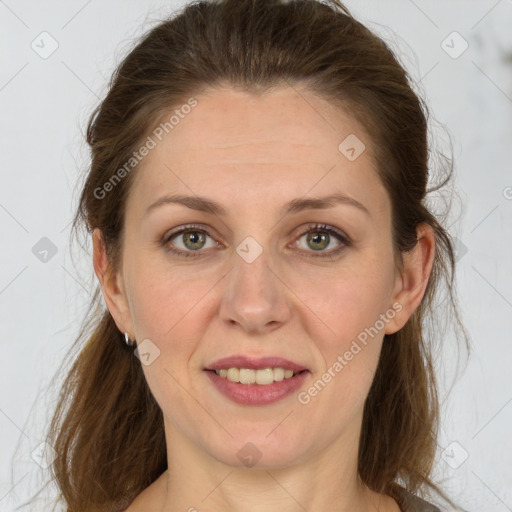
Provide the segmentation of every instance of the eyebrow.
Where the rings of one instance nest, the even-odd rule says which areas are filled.
[[[309,209],[325,209],[333,207],[339,204],[349,205],[358,209],[371,217],[369,210],[360,202],[346,195],[340,193],[318,198],[300,198],[294,199],[287,203],[280,211],[280,216],[297,213]],[[154,209],[165,204],[180,204],[190,209],[198,211],[205,212],[220,216],[227,216],[227,210],[218,203],[205,197],[180,195],[163,196],[150,205],[145,211],[144,216],[148,215]]]

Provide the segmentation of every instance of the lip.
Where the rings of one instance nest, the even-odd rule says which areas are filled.
[[[259,369],[270,368],[275,368],[279,367],[285,369],[291,370],[295,372],[301,372],[304,370],[308,370],[308,368],[292,361],[280,357],[274,356],[255,358],[249,358],[248,356],[232,356],[220,359],[208,365],[204,370],[217,370],[233,368]]]
[[[218,391],[231,400],[239,404],[248,405],[267,405],[278,401],[288,396],[302,386],[306,378],[311,373],[308,371],[303,371],[292,377],[279,382],[274,382],[268,385],[248,384],[235,383],[218,375],[213,371],[204,370],[204,371]]]

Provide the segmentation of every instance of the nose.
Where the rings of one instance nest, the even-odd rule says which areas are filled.
[[[237,326],[247,332],[253,334],[269,332],[278,328],[289,320],[291,316],[290,289],[286,286],[284,278],[274,269],[268,250],[264,250],[254,259],[246,256],[243,251],[233,253],[233,266],[226,276],[225,289],[221,301],[220,314],[223,321]]]

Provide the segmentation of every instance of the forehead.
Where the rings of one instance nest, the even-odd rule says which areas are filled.
[[[355,134],[362,139],[367,138],[361,126],[346,112],[339,110],[335,112],[329,102],[303,89],[288,87],[280,87],[265,93],[256,95],[248,92],[229,88],[208,89],[196,97],[197,104],[172,130],[168,135],[168,148],[191,150],[195,152],[214,151],[218,160],[224,157],[246,159],[249,146],[251,160],[258,156],[263,163],[269,150],[274,161],[282,152],[278,148],[286,150],[286,161],[296,153],[296,159],[301,159],[305,154],[329,159],[339,154],[338,145],[348,134]]]
[[[136,195],[138,205],[146,205],[165,193],[181,192],[190,195],[206,195],[222,203],[246,203],[253,198],[261,206],[265,198],[270,204],[274,199],[280,203],[297,197],[337,192],[348,194],[359,200],[366,198],[378,209],[386,207],[386,195],[376,172],[371,154],[371,142],[364,130],[347,112],[333,108],[328,101],[299,88],[282,87],[259,95],[230,88],[208,89],[194,97],[198,104],[179,117],[179,122],[160,140],[151,135],[156,144],[138,165],[131,195]],[[352,162],[343,152],[343,142],[353,137],[364,143],[367,148]]]

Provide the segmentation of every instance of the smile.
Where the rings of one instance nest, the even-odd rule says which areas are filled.
[[[219,376],[233,382],[238,382],[244,384],[249,384],[268,385],[274,382],[280,382],[291,377],[300,372],[294,372],[289,369],[284,369],[280,367],[275,368],[254,369],[242,368],[234,368],[215,370]]]
[[[247,405],[264,405],[276,402],[288,396],[302,386],[307,376],[310,372],[305,370],[295,373],[291,370],[283,370],[282,368],[248,369],[229,368],[218,370],[205,370],[206,374],[216,389],[224,396],[237,403]],[[257,383],[258,378],[261,383]]]

